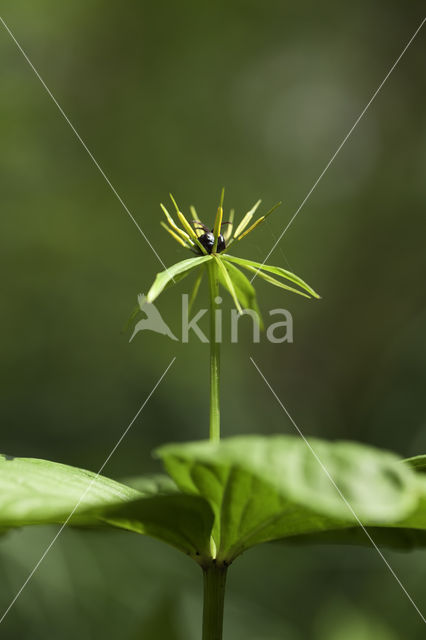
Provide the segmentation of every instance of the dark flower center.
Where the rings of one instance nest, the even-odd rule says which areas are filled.
[[[208,231],[197,238],[199,241],[209,254],[212,252],[214,244],[214,235],[212,231]],[[226,246],[224,238],[221,233],[218,238],[217,251],[218,253],[224,250]]]

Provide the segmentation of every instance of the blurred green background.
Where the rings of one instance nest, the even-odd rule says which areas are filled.
[[[183,209],[194,203],[204,222],[212,223],[221,185],[226,186],[226,205],[241,215],[260,197],[266,209],[281,198],[285,205],[242,245],[240,255],[262,261],[422,19],[423,3],[310,1],[124,2],[38,0],[2,3],[1,14],[166,264],[171,265],[186,255],[160,228],[160,204],[171,190]],[[146,292],[161,265],[81,146],[4,28],[0,27],[0,171],[2,210],[1,252],[2,451],[18,456],[36,456],[97,470],[174,355],[177,360],[104,471],[113,478],[160,470],[150,453],[159,443],[207,437],[208,426],[208,349],[195,338],[183,345],[157,334],[140,333],[131,344],[121,330],[141,291]],[[426,452],[425,211],[426,118],[425,33],[420,33],[268,262],[291,267],[323,295],[319,303],[294,298],[257,280],[259,300],[264,311],[279,306],[291,309],[294,321],[294,344],[251,344],[248,321],[240,343],[224,347],[222,386],[223,434],[295,432],[292,426],[248,359],[252,355],[306,436],[360,440],[407,456]],[[1,626],[1,636],[8,639],[101,638],[196,640],[199,636],[201,602],[199,570],[175,550],[129,533],[88,534],[65,530]],[[374,549],[324,548],[289,549],[264,545],[243,555],[230,571],[224,635],[228,640],[408,640],[424,637],[423,623]],[[35,528],[6,535],[0,546],[0,604],[3,612],[55,534],[56,528]],[[385,554],[419,608],[425,607],[425,553]],[[181,285],[163,296],[158,306],[173,330],[178,332]]]

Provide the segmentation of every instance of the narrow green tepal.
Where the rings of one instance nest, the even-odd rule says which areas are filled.
[[[234,240],[240,241],[250,233],[268,218],[283,202],[276,203],[267,213],[263,215],[259,218],[248,228],[247,227],[251,220],[257,208],[261,202],[259,199],[254,206],[244,217],[238,226],[235,232],[234,236]]]
[[[254,215],[254,214],[261,203],[261,202],[260,198],[255,204],[245,215],[235,230],[234,234],[234,238],[238,238],[242,232],[246,229],[251,220]]]
[[[225,191],[225,187],[222,187],[221,191],[220,202],[219,206],[222,208],[223,208],[224,198]]]
[[[226,222],[226,228],[223,233],[224,239],[227,245],[232,236],[233,230],[234,219],[235,213],[235,209],[231,208],[228,218]]]
[[[263,219],[267,219],[273,212],[283,204],[281,200],[274,205],[263,215]]]

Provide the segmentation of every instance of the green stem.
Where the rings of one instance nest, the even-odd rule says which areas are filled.
[[[220,417],[219,394],[220,372],[220,344],[216,339],[216,310],[218,307],[216,300],[219,294],[219,286],[217,270],[218,268],[213,259],[208,265],[209,284],[210,306],[210,440],[215,441],[220,441]]]
[[[222,640],[224,602],[227,568],[213,564],[208,567],[203,569],[204,583],[203,627],[202,640]]]

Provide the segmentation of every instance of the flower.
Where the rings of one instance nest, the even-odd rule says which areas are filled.
[[[234,210],[230,211],[229,221],[223,222],[223,205],[224,191],[223,189],[213,229],[209,229],[199,220],[195,208],[191,206],[192,225],[181,211],[172,195],[170,194],[181,227],[174,220],[164,205],[160,205],[167,220],[160,223],[179,244],[197,256],[185,259],[158,273],[146,297],[148,303],[152,303],[165,289],[181,280],[194,271],[198,271],[198,276],[194,285],[190,301],[191,306],[198,292],[207,263],[212,262],[216,265],[216,272],[219,283],[230,293],[237,309],[241,313],[243,309],[251,309],[257,313],[261,325],[261,318],[252,281],[256,275],[271,284],[293,293],[309,298],[321,298],[308,284],[295,274],[281,267],[264,264],[230,255],[227,251],[239,242],[261,224],[281,203],[277,203],[274,207],[251,223],[253,217],[261,202],[260,200],[244,215],[240,223],[234,228]],[[251,282],[240,268],[254,274]],[[226,224],[226,228],[222,234],[222,229]]]

